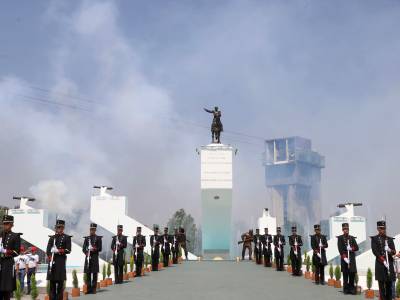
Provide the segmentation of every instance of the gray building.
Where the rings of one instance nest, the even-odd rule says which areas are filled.
[[[321,212],[321,195],[320,191],[321,177],[321,170],[325,165],[324,157],[312,150],[311,140],[299,137],[290,137],[275,139],[265,141],[265,157],[264,161],[265,171],[266,185],[268,192],[272,214],[277,217],[277,224],[283,228],[285,234],[290,234],[290,228],[293,224],[297,225],[299,234],[307,236],[313,232],[313,224],[320,222]]]

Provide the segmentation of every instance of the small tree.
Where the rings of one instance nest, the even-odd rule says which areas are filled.
[[[37,284],[36,279],[34,274],[32,274],[31,277],[31,292],[30,294],[32,299],[35,300],[36,300],[39,294],[37,287]]]
[[[304,253],[304,259],[303,264],[307,264],[307,256],[308,258],[307,250],[305,250]]]
[[[164,260],[163,254],[164,253],[160,252],[160,260],[159,261],[163,262]]]
[[[306,271],[309,272],[310,270],[311,261],[309,256],[307,256],[306,263]]]
[[[131,255],[130,260],[130,272],[133,272],[134,270],[134,259],[133,255]]]
[[[50,282],[51,281],[47,280],[46,287],[46,292],[49,297],[50,295]]]
[[[107,279],[106,278],[106,264],[103,264],[102,273],[103,280]]]
[[[316,267],[313,263],[311,267],[312,269],[312,273],[314,274],[316,270]]]
[[[72,283],[74,288],[79,288],[79,284],[77,275],[77,271],[74,269],[72,273],[73,280]]]
[[[359,279],[358,273],[356,273],[355,276],[355,283],[356,287],[358,287]]]
[[[334,271],[332,263],[330,263],[329,269],[329,273],[330,279],[333,279],[334,273]]]
[[[291,257],[289,254],[287,257],[287,265],[291,265]]]
[[[127,274],[128,267],[128,263],[125,263],[124,266],[124,274]]]
[[[110,278],[111,274],[111,264],[112,263],[108,262],[107,269],[107,277]]]
[[[367,286],[368,290],[370,290],[372,286],[372,276],[373,278],[372,272],[370,268],[368,268],[367,273]]]
[[[16,300],[20,300],[22,297],[22,292],[20,282],[17,278],[16,283],[16,289],[14,293],[14,296]]]
[[[396,297],[399,298],[400,298],[400,278],[398,281],[397,279],[396,288]]]
[[[335,269],[335,277],[336,281],[339,281],[341,278],[341,271],[339,266],[336,266]]]
[[[83,273],[83,282],[87,285],[88,284],[88,280],[87,273]]]

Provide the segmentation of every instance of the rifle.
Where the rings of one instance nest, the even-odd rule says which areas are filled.
[[[297,237],[295,237],[294,246],[294,253],[296,257],[298,253],[298,246]]]
[[[350,270],[350,251],[351,250],[347,249],[347,254],[349,262],[348,263],[348,267]],[[350,236],[347,240],[347,248],[349,248],[350,244]]]
[[[51,256],[51,258],[48,265],[48,274],[50,277],[53,268],[54,262],[54,254],[55,254],[53,250]],[[57,236],[53,235],[53,243],[52,250],[56,247],[56,237]]]
[[[320,260],[322,264],[322,246],[323,248],[322,241],[322,235],[319,240],[319,251],[318,255],[320,259]]]
[[[390,271],[389,256],[388,251],[385,249],[386,258],[387,266],[388,264],[387,270],[389,278],[390,276]],[[387,247],[388,247],[388,240],[386,237],[385,242],[385,248]]]

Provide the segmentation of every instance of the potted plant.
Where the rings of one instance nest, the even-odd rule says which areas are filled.
[[[87,275],[86,273],[83,273],[83,283],[82,290],[83,294],[87,294],[88,290]]]
[[[359,277],[357,272],[355,275],[355,284],[356,294],[361,294],[361,286],[358,285],[359,281]]]
[[[130,272],[128,273],[128,277],[130,278],[134,278],[134,258],[131,254],[130,259],[130,263],[129,261],[130,268]]]
[[[107,286],[106,279],[106,266],[107,265],[103,264],[102,269],[102,280],[100,282],[100,287],[103,288]]]
[[[158,265],[158,269],[161,270],[163,267],[163,262],[162,264],[163,260],[163,256],[162,252],[160,252],[160,256]]]
[[[37,284],[36,279],[34,273],[31,277],[31,293],[30,293],[32,300],[36,300],[39,294],[37,287]]]
[[[306,279],[310,279],[311,275],[310,273],[310,269],[311,261],[309,256],[307,256],[306,261],[306,271],[304,275],[304,276]]]
[[[107,267],[107,280],[106,278],[107,285],[112,285],[112,278],[110,277],[111,275],[111,264],[112,263],[108,262]]]
[[[44,300],[49,300],[50,298],[50,284],[49,280],[47,280],[46,285],[46,294],[44,298]]]
[[[16,283],[16,288],[14,292],[14,296],[16,300],[21,300],[23,292],[22,293],[20,282],[17,278]]]
[[[63,286],[63,300],[68,300],[68,292],[66,290],[66,281],[64,281]]]
[[[292,271],[291,261],[291,257],[289,254],[287,257],[287,272],[291,273]]]
[[[398,280],[397,280],[395,292],[396,292],[396,300],[400,299],[400,279]]]
[[[74,269],[72,273],[73,282],[72,280],[73,287],[71,292],[71,296],[74,297],[78,297],[80,296],[79,281],[78,283],[77,273],[75,269]]]
[[[367,273],[366,284],[367,282],[367,290],[365,292],[365,298],[372,299],[374,298],[375,294],[373,290],[371,290],[372,284],[373,276],[372,272],[370,268],[368,268]]]
[[[328,280],[328,286],[334,286],[335,280],[333,279],[334,275],[334,271],[332,263],[330,263],[329,268],[329,276],[330,278]]]
[[[128,264],[126,261],[124,264],[124,269],[123,280],[129,280],[128,273]]]
[[[337,288],[341,288],[341,270],[339,266],[336,266],[335,269],[334,274],[335,272],[335,280],[334,287]]]

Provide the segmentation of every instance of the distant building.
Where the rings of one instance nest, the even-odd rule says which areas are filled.
[[[311,144],[311,140],[299,137],[289,137],[285,138],[274,139],[265,141],[265,160],[264,160],[266,184],[269,193],[271,204],[271,212],[277,219],[278,226],[282,226],[286,234],[290,234],[290,227],[296,223],[299,233],[308,236],[312,231],[313,225],[320,222],[321,212],[321,197],[320,193],[321,175],[321,170],[325,165],[324,157],[312,150]]]

